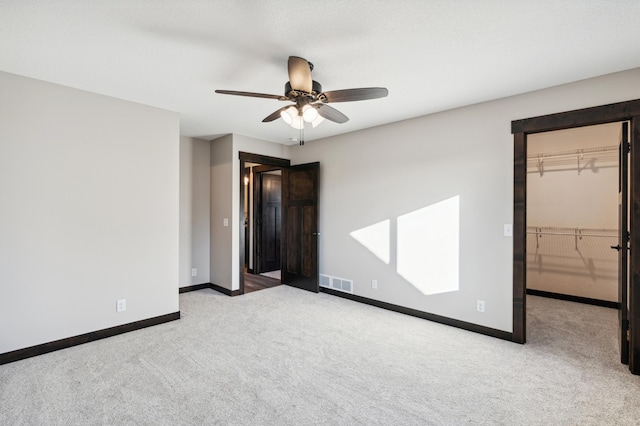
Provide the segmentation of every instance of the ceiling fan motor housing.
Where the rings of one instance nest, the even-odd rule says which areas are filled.
[[[312,82],[312,95],[317,95],[321,93],[322,93],[322,87],[320,83],[314,80]],[[293,90],[289,81],[285,85],[285,90],[284,95],[288,98],[290,93]]]

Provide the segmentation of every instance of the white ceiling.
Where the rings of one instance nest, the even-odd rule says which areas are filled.
[[[455,0],[243,0],[0,0],[0,70],[180,112],[182,135],[209,139],[232,132],[285,144],[299,133],[282,122],[261,123],[262,119],[285,104],[279,101],[214,94],[214,88],[282,95],[287,78],[287,56],[301,56],[314,63],[313,77],[328,90],[384,85],[390,92],[387,98],[359,102],[331,104],[352,119],[346,124],[326,122],[304,134],[307,141],[623,70],[640,67],[640,1],[636,0]]]

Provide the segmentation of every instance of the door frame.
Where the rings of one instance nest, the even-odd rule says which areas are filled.
[[[640,99],[511,121],[511,129],[514,139],[513,263],[513,342],[526,343],[526,219],[527,163],[527,135],[536,133],[616,122],[629,121],[631,150],[629,165],[630,182],[629,195],[629,208],[630,230],[640,230]],[[634,374],[640,374],[640,250],[631,250],[629,254],[629,308],[630,350],[629,369]],[[631,232],[630,247],[640,248],[640,232]],[[636,150],[635,142],[639,144]]]
[[[240,170],[238,178],[240,183],[239,188],[239,248],[239,294],[244,294],[245,290],[244,276],[245,254],[245,238],[244,215],[244,175],[245,163],[255,163],[267,166],[286,167],[290,167],[290,160],[281,158],[268,156],[239,151],[239,157],[240,165],[239,170]]]
[[[628,317],[628,304],[623,302],[628,300],[629,275],[628,276],[629,238],[629,222],[628,218],[629,210],[629,163],[628,159],[630,150],[629,133],[629,123],[625,121],[621,126],[621,133],[619,137],[618,209],[618,245],[610,248],[617,248],[618,266],[618,293],[620,299],[618,333],[620,352],[620,359],[623,364],[629,364]]]

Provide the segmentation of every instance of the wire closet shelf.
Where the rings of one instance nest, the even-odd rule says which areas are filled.
[[[571,227],[535,226],[527,226],[527,234],[534,235],[536,236],[536,248],[539,248],[539,244],[540,238],[545,235],[558,236],[572,236],[575,241],[575,249],[578,250],[578,242],[585,237],[608,238],[618,238],[618,229],[603,229]]]
[[[576,149],[544,153],[538,153],[527,155],[527,169],[539,172],[542,176],[545,170],[545,166],[550,167],[575,164],[577,167],[578,173],[589,165],[593,165],[596,160],[603,162],[618,162],[619,153],[619,145],[606,146]]]

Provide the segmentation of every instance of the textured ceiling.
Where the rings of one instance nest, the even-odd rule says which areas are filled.
[[[237,0],[103,0],[0,0],[0,70],[180,112],[182,135],[208,139],[232,132],[285,144],[299,133],[282,122],[262,123],[262,119],[285,104],[275,100],[216,95],[214,88],[282,94],[287,80],[287,56],[301,56],[314,63],[313,77],[327,90],[374,86],[388,87],[388,98],[333,105],[352,119],[346,125],[327,122],[305,132],[307,141],[623,70],[640,67],[640,0],[527,1],[471,0],[348,0]]]

